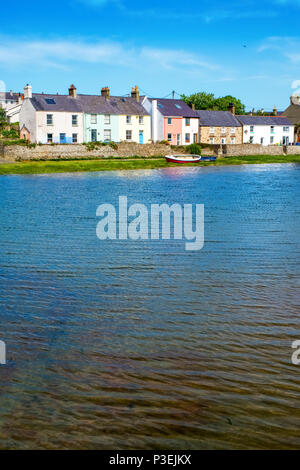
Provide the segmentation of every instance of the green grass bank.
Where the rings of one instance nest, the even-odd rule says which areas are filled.
[[[254,164],[279,163],[300,163],[300,155],[289,155],[285,156],[275,155],[254,155],[250,156],[230,157],[218,159],[216,162],[205,162],[194,164],[194,163],[182,165],[170,163],[166,163],[165,158],[161,157],[151,158],[139,158],[141,157],[123,159],[119,158],[110,158],[98,160],[68,160],[60,161],[56,160],[52,161],[36,161],[12,163],[4,163],[0,165],[0,175],[19,174],[32,174],[55,173],[71,172],[127,170],[151,169],[186,166],[218,166],[231,165]]]

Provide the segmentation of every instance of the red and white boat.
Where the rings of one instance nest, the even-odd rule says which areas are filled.
[[[197,155],[192,155],[188,154],[190,155],[169,155],[165,157],[167,162],[177,163],[181,164],[188,163],[196,163],[200,161],[201,160],[201,156]]]

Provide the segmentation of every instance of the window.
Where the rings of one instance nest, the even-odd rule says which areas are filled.
[[[74,133],[72,135],[72,143],[77,143],[78,141],[78,134]]]
[[[235,144],[236,142],[236,141],[235,137],[231,137],[231,144]]]
[[[210,144],[214,144],[214,139],[212,136],[210,139]]]
[[[126,122],[127,124],[131,124],[131,116],[127,115],[129,116],[126,116]]]
[[[231,127],[231,134],[235,134],[235,127]]]
[[[210,133],[213,134],[214,134],[214,128],[212,125],[210,128]]]
[[[144,117],[143,116],[139,116],[139,124],[142,125],[144,124]]]
[[[78,126],[78,115],[72,115],[72,126]]]
[[[223,127],[221,129],[222,134],[225,134],[226,133],[226,129],[227,128]]]
[[[178,109],[182,109],[180,105],[179,104],[175,104],[176,108]]]
[[[93,142],[97,142],[97,129],[91,129],[91,141]]]
[[[54,99],[45,99],[45,102],[50,105],[55,105],[56,103]]]
[[[185,135],[185,140],[186,142],[190,142],[190,135],[191,134],[187,133]]]
[[[275,130],[274,126],[272,126],[271,125],[270,130],[272,134],[276,131]]]
[[[250,141],[248,142],[253,143],[254,141],[254,137],[252,136],[250,136]]]
[[[132,131],[131,130],[127,130],[126,133],[126,140],[132,140]]]
[[[226,138],[222,138],[221,140],[221,144],[224,145],[226,144]]]
[[[193,136],[193,143],[197,143],[198,139],[198,134],[194,133]]]
[[[109,129],[105,129],[104,132],[104,141],[109,141],[110,143],[111,139],[111,130]],[[126,131],[129,132],[131,133],[131,131]],[[127,139],[127,136],[126,137]],[[130,138],[131,140],[131,137]]]
[[[47,143],[52,143],[53,141],[53,134],[47,134]]]
[[[252,124],[250,127],[250,132],[253,133],[254,131],[254,127]]]
[[[91,114],[91,124],[97,124],[97,114]]]
[[[260,142],[261,145],[265,144],[264,143],[264,137],[261,137]]]
[[[64,133],[60,133],[60,143],[66,143],[66,134]]]
[[[111,119],[110,115],[105,115],[104,118],[104,124],[108,125],[106,124],[111,124]]]
[[[181,135],[179,134],[177,134],[177,145],[181,145]]]
[[[168,125],[171,125],[172,123],[172,118],[168,118]]]
[[[168,135],[168,141],[171,142],[172,140],[172,135],[170,132]]]
[[[47,114],[47,125],[53,125],[53,115],[51,114]]]
[[[190,126],[190,118],[186,118],[185,120],[185,124],[186,126]]]
[[[284,126],[283,128],[283,132],[289,132],[290,130],[289,126]]]
[[[270,138],[270,144],[274,144],[274,138],[272,135]]]

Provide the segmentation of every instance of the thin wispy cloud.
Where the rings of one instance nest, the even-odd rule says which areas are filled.
[[[261,53],[269,51],[271,52],[274,51],[281,56],[286,58],[292,63],[296,64],[300,63],[300,37],[285,37],[276,36],[267,38],[259,47],[257,52]]]
[[[25,41],[21,39],[19,41],[7,38],[0,40],[0,64],[13,66],[28,65],[28,63],[34,63],[40,66],[53,67],[59,68],[64,67],[69,68],[74,64],[82,63],[101,64],[134,68],[143,68],[146,66],[154,66],[166,69],[175,69],[180,68],[181,72],[185,72],[183,66],[187,69],[202,69],[215,70],[219,66],[194,53],[184,50],[129,46],[123,43],[105,41],[96,43],[91,43],[81,40],[46,40]]]

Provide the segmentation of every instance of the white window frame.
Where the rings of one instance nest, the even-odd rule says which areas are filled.
[[[53,133],[48,133],[47,136],[47,143],[50,144],[48,143],[53,143]],[[52,137],[49,137],[50,136]]]
[[[107,115],[104,115],[104,124],[106,125],[110,125],[111,123],[111,116],[109,114],[105,114]]]
[[[78,143],[78,133],[73,133],[72,136],[72,143]]]
[[[222,134],[226,134],[226,127],[222,127],[221,130]]]
[[[53,114],[47,114],[46,117],[46,122],[48,126],[53,126]]]
[[[126,130],[126,139],[127,141],[131,141],[132,139],[132,131],[130,130]],[[129,136],[130,134],[130,138]]]
[[[251,125],[250,128],[250,133],[254,133],[254,125]]]
[[[72,127],[78,127],[78,115],[76,114],[77,115],[72,115]]]
[[[132,116],[128,115],[126,117],[126,124],[131,124],[131,117]]]
[[[169,132],[167,136],[168,142],[171,142],[172,140],[172,134],[170,133]]]
[[[214,134],[215,133],[215,129],[214,126],[210,126],[210,134]]]
[[[168,120],[168,125],[172,125],[172,118],[169,117]]]
[[[104,129],[104,141],[111,141],[111,129]],[[109,137],[106,137],[106,133],[108,133]]]
[[[91,118],[90,120],[91,124],[97,124],[97,114],[91,114]]]
[[[144,124],[144,116],[139,116],[139,124],[142,125]]]

